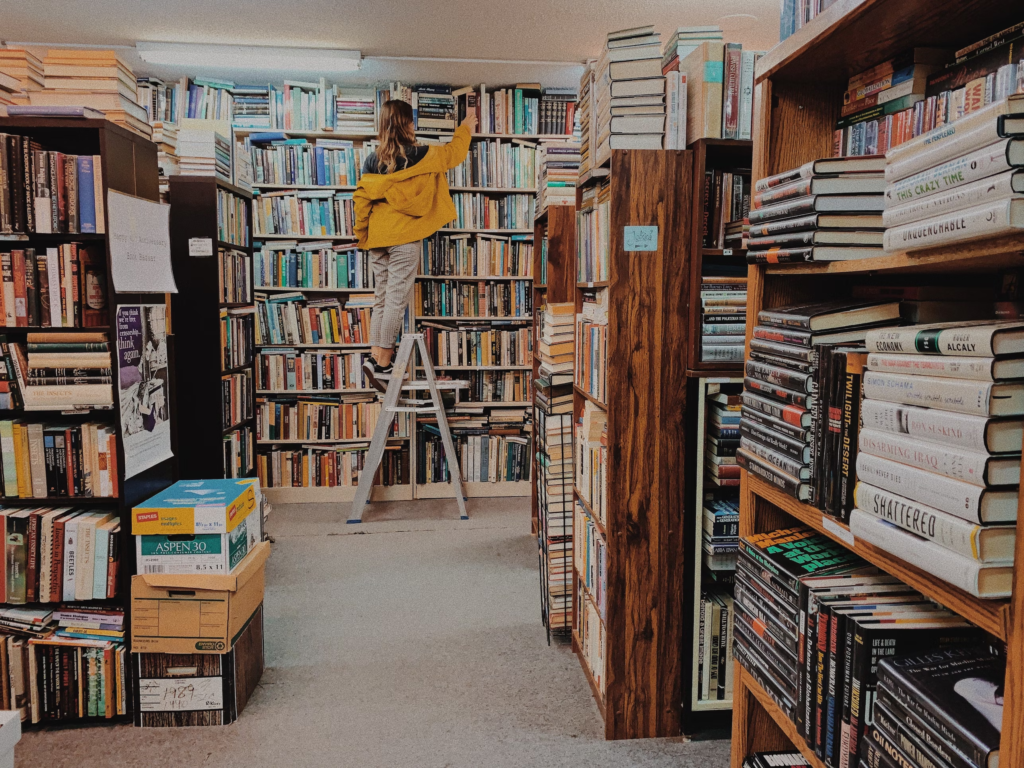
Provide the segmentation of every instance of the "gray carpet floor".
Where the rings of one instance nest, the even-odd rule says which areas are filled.
[[[27,768],[173,767],[262,768],[328,766],[343,768],[610,767],[727,768],[729,742],[674,739],[605,742],[602,721],[574,655],[567,647],[548,646],[540,623],[536,547],[530,534],[527,499],[470,501],[471,521],[454,521],[452,501],[425,501],[374,505],[364,526],[346,526],[347,505],[277,506],[270,525],[276,540],[268,566],[265,602],[267,668],[261,684],[237,723],[227,727],[147,730],[129,727],[53,729],[26,733],[17,749],[17,765]]]

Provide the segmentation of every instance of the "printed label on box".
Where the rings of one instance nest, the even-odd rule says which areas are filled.
[[[227,510],[225,506],[221,505],[196,505],[194,509],[194,527],[195,533],[219,533],[225,531],[226,525]]]
[[[144,678],[139,680],[140,702],[140,711],[147,712],[220,710],[224,708],[223,689],[223,679],[219,677],[184,677],[165,679]]]

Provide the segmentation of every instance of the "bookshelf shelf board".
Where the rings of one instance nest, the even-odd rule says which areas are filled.
[[[330,287],[326,288],[316,287],[269,286],[254,286],[253,290],[261,292],[304,292],[338,293],[361,292],[371,293],[375,290],[371,288],[344,288]]]
[[[248,245],[236,243],[230,241],[226,241],[218,239],[217,242],[217,246],[221,248],[232,249],[239,249],[243,250],[247,248]]]
[[[808,761],[810,768],[827,768],[797,731],[796,726],[782,711],[770,696],[738,662],[734,662],[734,688],[741,687],[751,694],[758,704],[771,718],[775,725],[796,749],[800,751]],[[737,711],[733,714],[755,723],[763,718],[753,717],[754,713]],[[753,749],[785,749],[789,747],[779,744],[774,747],[756,745]],[[758,729],[762,733],[752,735],[764,736],[764,727],[758,722]],[[733,698],[746,699],[745,695]],[[733,752],[737,752],[737,747],[734,743]],[[741,762],[746,758],[742,756]]]
[[[699,700],[692,704],[692,709],[697,712],[706,711],[727,711],[733,709],[733,703],[731,698],[722,700]]]
[[[252,364],[251,362],[234,368],[221,370],[221,375],[229,375],[243,372],[251,369]]]
[[[481,139],[508,139],[531,140],[568,140],[572,139],[572,134],[518,134],[496,133],[474,133],[471,138],[474,140]],[[453,131],[425,130],[418,130],[416,135],[421,135],[427,137],[444,137],[453,135]]]
[[[245,136],[256,133],[283,133],[286,137],[301,138],[328,138],[351,139],[373,139],[377,137],[376,132],[340,131],[323,130],[319,131],[308,131],[284,129],[241,127],[233,127],[233,132],[239,136]]]
[[[223,309],[230,309],[251,307],[253,305],[245,302],[230,302],[228,303],[220,303],[218,306]]]
[[[467,498],[512,497],[526,497],[531,495],[532,490],[530,481],[508,481],[490,482],[464,481],[463,485]],[[417,485],[416,496],[420,499],[448,499],[453,498],[453,491],[450,483],[427,483]]]
[[[608,407],[606,403],[604,403],[582,389],[574,383],[573,387],[574,391],[588,401],[602,409],[607,411]]]
[[[446,228],[439,229],[438,234],[457,233],[497,234],[523,234],[534,235],[533,229],[516,229],[472,228]]]
[[[12,326],[0,326],[0,333],[8,334],[17,332],[46,334],[53,333],[82,332],[110,332],[110,326],[82,327],[58,327],[48,326],[44,327]]]
[[[594,181],[608,177],[610,174],[610,169],[606,167],[596,167],[580,175],[577,182],[577,187],[582,187]]]
[[[537,191],[535,187],[524,188],[508,187],[493,187],[471,186],[449,186],[451,192],[477,192],[510,194],[514,193],[533,194]]]
[[[364,438],[340,439],[311,440],[295,439],[265,440],[256,440],[257,445],[288,445],[292,444],[311,445],[330,445],[345,444],[347,445],[364,444],[368,449],[371,441],[371,437]],[[388,441],[404,441],[410,439],[407,437],[389,437]]]
[[[237,430],[249,424],[254,420],[250,417],[239,422],[229,427],[222,429],[222,434],[225,436],[232,432]]]
[[[545,291],[548,289],[548,285],[535,283],[534,288],[539,291]]]
[[[592,281],[590,282],[577,282],[575,287],[582,289],[592,289],[605,288],[609,287],[610,283],[609,281]]]
[[[318,190],[354,191],[357,187],[350,185],[330,185],[308,184],[267,183],[258,183],[254,182],[252,186],[256,189],[277,189]]]
[[[489,281],[533,281],[533,276],[478,276],[456,275],[418,275],[416,279],[421,280],[439,280],[468,281],[472,282]]]
[[[78,240],[85,242],[100,242],[106,240],[106,234],[78,233],[33,233],[0,233],[0,243],[7,242],[29,242],[35,240],[40,240],[49,242],[69,240],[73,241]]]
[[[108,497],[49,496],[45,497],[30,497],[26,498],[16,497],[0,497],[0,504],[6,505],[30,503],[40,505],[50,504],[55,505],[99,505],[108,504],[117,505],[120,497]]]
[[[363,394],[376,392],[377,390],[370,388],[355,389],[351,388],[349,389],[317,389],[297,390],[293,389],[275,390],[256,390],[254,394],[261,395],[305,395],[328,394]]]
[[[358,239],[353,235],[313,235],[291,234],[265,234],[253,233],[253,241],[264,240],[291,240],[303,241],[347,240],[354,241]]]
[[[922,0],[904,0],[894,3],[883,0],[839,0],[771,50],[756,64],[755,81],[760,82],[766,78],[799,82],[839,82],[914,47],[929,46],[955,49],[978,40],[1019,20],[1020,12],[1004,0],[969,0],[965,2]]]
[[[743,371],[743,363],[737,362],[732,363],[724,362],[696,362],[696,368],[687,368],[686,375],[693,378],[706,377],[710,374],[735,374]]]
[[[746,249],[732,248],[725,248],[721,249],[715,248],[702,248],[702,256],[717,257],[744,257],[746,253]]]
[[[492,321],[527,322],[531,321],[533,317],[526,315],[522,316],[502,317],[480,316],[429,316],[417,315],[414,319],[419,320],[456,321],[487,322]]]
[[[435,370],[459,370],[472,371],[477,370],[482,371],[517,370],[532,370],[532,365],[496,365],[488,366],[481,365],[477,366],[434,366]]]
[[[308,343],[304,344],[255,344],[256,349],[285,349],[294,348],[329,349],[363,349],[371,347],[370,343],[361,344],[340,344],[318,343]]]
[[[523,407],[532,405],[532,401],[493,401],[485,402],[465,401],[462,405],[471,405],[477,407]],[[456,409],[454,413],[466,413]],[[449,416],[452,410],[449,410]]]
[[[813,274],[818,275],[885,272],[889,273],[908,272],[921,273],[938,272],[942,273],[992,271],[1021,267],[1024,263],[1024,231],[1020,234],[996,238],[991,238],[910,252],[900,252],[882,255],[868,259],[831,262],[814,262],[768,265],[766,271],[768,275],[797,274]]]
[[[573,484],[573,491],[577,500],[583,507],[603,538],[607,541],[607,534],[604,525],[592,509],[589,503],[584,498],[577,487]]]
[[[800,502],[773,488],[762,480],[744,472],[748,490],[761,499],[768,502],[793,517],[838,542],[870,562],[1002,640],[1007,640],[1010,604],[1008,600],[985,600],[977,598],[899,559],[893,554],[862,541],[850,544],[851,535],[848,527],[824,515],[820,510]]]

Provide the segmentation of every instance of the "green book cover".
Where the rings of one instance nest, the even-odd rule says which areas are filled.
[[[864,564],[862,559],[835,541],[806,527],[802,526],[741,538],[739,544],[740,553],[754,562],[757,567],[765,569],[795,592],[799,591],[799,581],[802,577],[822,575],[841,569]]]

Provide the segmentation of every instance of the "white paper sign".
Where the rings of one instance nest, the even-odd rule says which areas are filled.
[[[118,293],[177,293],[171,263],[169,232],[169,206],[109,190],[107,199],[108,233],[114,287]]]
[[[140,710],[145,712],[220,710],[224,708],[223,697],[223,681],[221,677],[192,677],[163,679],[144,678],[139,680]]]
[[[202,257],[213,256],[213,240],[210,238],[189,238],[189,257]]]

